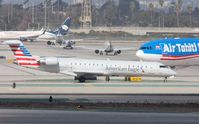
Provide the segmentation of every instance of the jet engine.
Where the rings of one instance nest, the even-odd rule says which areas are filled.
[[[117,53],[120,54],[121,54],[121,50],[117,50]]]
[[[95,51],[96,54],[99,54],[100,51],[97,49]]]
[[[40,64],[52,66],[54,65],[58,65],[59,63],[57,58],[55,57],[45,57],[40,59]]]
[[[58,58],[54,57],[43,57],[45,58],[41,58],[39,62],[40,62],[40,69],[47,72],[55,73],[59,73],[60,71],[59,63]]]

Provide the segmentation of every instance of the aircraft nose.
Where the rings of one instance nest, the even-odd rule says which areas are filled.
[[[170,75],[175,77],[176,76],[176,72],[174,70],[170,70]]]
[[[143,50],[139,50],[136,52],[136,56],[140,58],[142,58],[144,54]]]

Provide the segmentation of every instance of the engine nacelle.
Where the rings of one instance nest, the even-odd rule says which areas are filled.
[[[117,53],[120,54],[121,54],[121,50],[117,50]]]
[[[23,42],[27,42],[29,40],[25,37],[20,37],[19,40]]]
[[[97,49],[95,51],[96,54],[99,54],[100,51]]]
[[[45,57],[40,59],[40,63],[44,65],[58,65],[59,63],[57,58],[55,57]]]

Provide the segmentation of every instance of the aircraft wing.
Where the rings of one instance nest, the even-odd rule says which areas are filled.
[[[60,71],[61,74],[64,74],[72,76],[77,76],[77,74],[71,71],[65,70],[64,71]]]
[[[100,51],[104,51],[104,49],[91,47],[81,46],[77,46],[80,48],[93,51],[97,49]]]
[[[98,76],[105,75],[109,75],[107,74],[109,73],[100,71],[96,71],[92,70],[94,71],[88,70],[75,70],[74,72],[69,70],[63,70],[65,71],[60,71],[61,74],[64,74],[72,76],[83,75],[94,75]]]
[[[107,75],[110,73],[102,71],[90,70],[75,70],[74,74],[75,73],[79,75],[97,75],[95,76]]]

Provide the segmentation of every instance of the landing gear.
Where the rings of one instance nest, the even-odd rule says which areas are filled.
[[[51,41],[47,41],[47,45],[51,45]]]
[[[47,45],[55,45],[55,43],[50,41],[47,41]]]
[[[108,76],[106,76],[105,80],[109,82],[110,81],[110,77]]]
[[[164,79],[164,83],[167,82],[167,78],[169,77],[165,77]]]
[[[124,81],[130,81],[130,77],[126,77],[125,76]]]
[[[103,52],[101,50],[100,55],[103,55]]]
[[[81,82],[85,82],[86,78],[85,80],[85,77],[81,76],[78,78],[79,82],[83,83]]]
[[[115,52],[114,51],[114,55],[117,55],[119,53]]]

